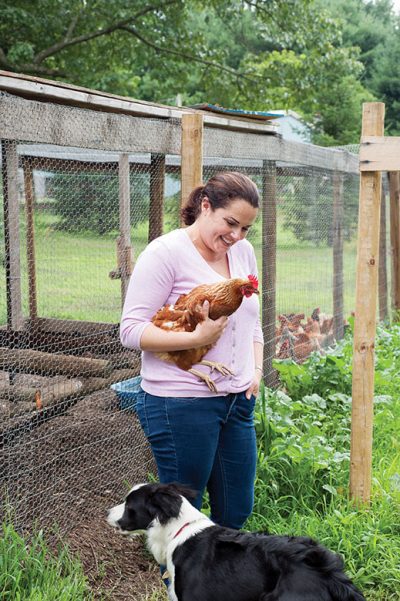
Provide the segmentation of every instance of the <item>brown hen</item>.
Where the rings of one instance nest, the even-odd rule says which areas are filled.
[[[156,326],[168,331],[180,332],[185,331],[189,332],[194,331],[197,325],[205,319],[202,308],[205,301],[209,302],[209,318],[215,320],[222,316],[231,316],[240,306],[244,297],[249,297],[253,294],[259,294],[257,277],[249,274],[248,279],[232,278],[216,284],[196,286],[190,293],[180,296],[174,305],[164,306],[155,314],[151,321]],[[221,363],[203,360],[203,358],[213,345],[209,344],[196,348],[174,351],[154,353],[162,360],[173,363],[183,370],[188,371],[205,382],[211,391],[217,392],[216,385],[207,374],[191,368],[195,364],[202,364],[211,368],[211,372],[215,369],[224,375],[232,374],[231,370]]]

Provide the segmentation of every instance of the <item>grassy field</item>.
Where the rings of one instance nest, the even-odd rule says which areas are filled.
[[[100,236],[88,233],[77,234],[57,230],[57,217],[45,212],[35,212],[37,298],[39,317],[118,323],[120,316],[121,305],[120,296],[120,281],[110,279],[109,274],[116,266],[116,232]],[[296,240],[292,233],[282,228],[280,219],[278,225],[277,286],[277,312],[304,312],[309,316],[315,307],[319,306],[323,312],[332,313],[332,247],[318,246]],[[344,261],[344,299],[345,315],[349,314],[354,307],[355,263],[355,241],[345,244]],[[28,292],[25,230],[21,228],[21,252],[23,307],[24,315],[28,315]],[[132,229],[132,245],[136,258],[147,244],[147,222]],[[262,245],[260,227],[258,223],[251,237],[257,254],[260,272]],[[0,325],[6,322],[6,294],[0,294]],[[0,264],[0,276],[1,288],[5,291],[5,277],[4,264]]]

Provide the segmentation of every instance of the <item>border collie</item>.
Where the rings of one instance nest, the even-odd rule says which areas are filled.
[[[364,597],[343,572],[343,563],[341,558],[309,538],[249,533],[218,526],[191,505],[188,499],[195,497],[194,493],[178,484],[151,484],[136,485],[128,495],[125,502],[109,510],[108,523],[126,533],[139,530],[146,531],[148,548],[158,563],[167,566],[169,581],[168,590],[171,601],[365,601]]]

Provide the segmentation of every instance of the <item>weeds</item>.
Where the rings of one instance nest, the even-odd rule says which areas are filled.
[[[348,487],[350,440],[352,340],[350,333],[328,356],[313,355],[301,366],[289,360],[277,361],[275,365],[281,376],[282,390],[262,389],[256,413],[256,426],[258,442],[258,468],[255,489],[255,510],[246,527],[253,530],[266,530],[272,533],[312,536],[330,548],[342,554],[349,574],[372,601],[400,599],[400,444],[399,440],[400,418],[400,326],[388,328],[378,327],[377,340],[374,410],[373,489],[371,506],[367,509],[357,508],[348,498]]]
[[[66,547],[60,548],[57,557],[51,555],[41,533],[36,534],[28,543],[19,535],[11,525],[3,524],[0,537],[0,598],[5,601],[89,601],[93,599],[88,586],[80,564],[70,556]]]

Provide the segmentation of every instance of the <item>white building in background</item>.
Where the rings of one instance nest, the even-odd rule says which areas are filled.
[[[283,115],[275,120],[273,122],[278,124],[278,132],[284,139],[306,143],[311,143],[311,128],[302,118],[299,114],[291,110],[268,110],[269,113]]]

